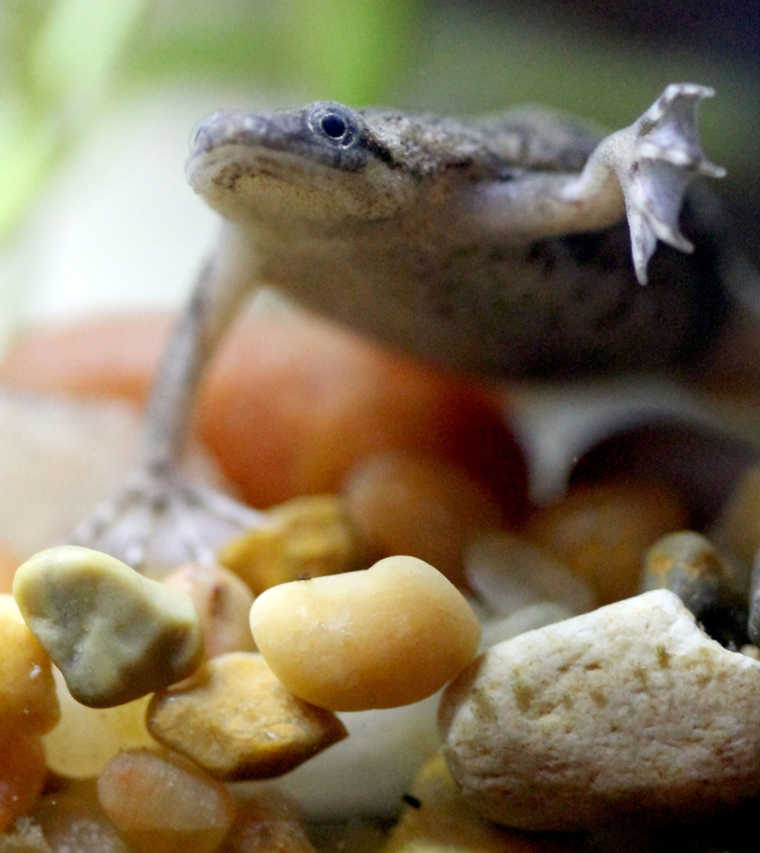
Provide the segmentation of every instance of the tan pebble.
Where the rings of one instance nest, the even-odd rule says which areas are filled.
[[[209,853],[216,850],[231,828],[235,813],[235,802],[227,789],[190,761],[176,754],[151,752],[147,750],[130,750],[115,756],[104,769],[97,781],[98,795],[102,808],[129,846],[140,853]]]
[[[71,695],[60,672],[53,669],[61,712],[61,718],[58,724],[43,737],[47,762],[50,770],[62,776],[78,779],[86,779],[96,776],[113,756],[123,750],[140,747],[156,746],[145,725],[145,714],[150,697],[146,696],[112,708],[90,708],[76,701]]]
[[[346,736],[345,727],[332,713],[304,702],[287,692],[259,653],[233,652],[212,659],[191,679],[180,687],[156,693],[149,707],[147,717],[148,727],[157,740],[188,756],[215,776],[226,779],[265,778],[285,773]]]
[[[266,523],[225,546],[219,554],[220,562],[241,577],[254,592],[258,593],[272,586],[290,581],[338,573],[366,566],[365,547],[357,530],[349,518],[343,499],[332,495],[319,495],[295,498],[266,512]]]
[[[480,637],[480,624],[463,596],[443,575],[427,563],[412,557],[400,556],[383,559],[367,570],[276,586],[260,595],[251,609],[251,627],[257,646],[287,690],[316,705],[335,710],[357,710],[392,707],[414,702],[428,696],[453,677],[475,656]]]
[[[3,732],[0,742],[0,832],[5,831],[18,816],[26,813],[34,804],[40,795],[47,772],[42,742],[39,736],[30,734]]]
[[[405,799],[406,803],[396,826],[392,830],[387,844],[381,853],[448,853],[455,850],[460,853],[581,853],[581,843],[575,838],[531,834],[498,826],[482,818],[460,795],[443,757],[440,753],[430,759],[420,770]]]
[[[185,593],[144,577],[113,557],[94,550],[73,546],[62,546],[40,552],[25,562],[16,572],[13,594],[29,627],[63,673],[71,693],[79,701],[95,708],[118,705],[172,683],[190,674],[197,666],[203,654],[203,638],[193,603]]]
[[[271,788],[262,788],[254,794],[237,803],[237,814],[233,827],[218,853],[316,853],[306,831],[301,810],[294,800],[281,792]]]
[[[463,469],[443,459],[398,451],[371,456],[359,463],[349,474],[344,489],[350,514],[365,537],[372,552],[378,556],[398,554],[412,554],[432,564],[460,587],[466,584],[463,573],[463,550],[470,538],[479,531],[500,526],[503,520],[502,512],[498,504],[488,491]]]
[[[42,829],[45,839],[55,853],[130,853],[129,849],[103,811],[98,800],[96,786],[94,781],[74,783],[42,798],[30,816]]]
[[[582,830],[616,822],[623,815],[643,821],[702,819],[760,795],[760,662],[722,647],[698,628],[693,615],[673,592],[661,588],[519,636],[492,647],[447,688],[441,702],[439,718],[447,761],[461,791],[476,810],[493,821],[532,830]]]
[[[221,566],[203,566],[196,564],[185,564],[164,577],[164,583],[184,591],[191,597],[199,617],[204,639],[205,654],[208,659],[230,651],[251,651],[255,649],[250,630],[248,616],[254,596],[248,587],[238,576]]]
[[[601,604],[634,595],[638,588],[643,552],[659,537],[666,533],[687,527],[688,513],[680,497],[671,489],[661,484],[629,480],[621,482],[578,485],[559,503],[539,510],[529,520],[524,531],[526,537],[547,550],[593,587]]]
[[[0,594],[0,696],[0,732],[14,731],[40,734],[49,730],[58,722],[60,714],[49,657],[25,623],[12,595]]]
[[[746,655],[752,659],[760,661],[760,649],[758,646],[751,644],[747,644],[742,646],[740,650],[742,654]]]

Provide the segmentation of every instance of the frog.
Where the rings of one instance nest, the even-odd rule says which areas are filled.
[[[223,220],[216,249],[202,267],[166,349],[149,401],[136,465],[121,487],[75,529],[70,540],[111,553],[138,569],[143,567],[160,522],[181,555],[200,562],[212,562],[219,523],[240,531],[264,523],[262,513],[183,478],[180,465],[200,376],[229,326],[253,294],[266,284],[310,310],[423,360],[477,376],[501,379],[561,377],[655,369],[687,359],[717,335],[729,311],[722,255],[726,229],[711,197],[690,185],[694,177],[722,178],[725,171],[705,158],[698,135],[697,108],[714,90],[694,83],[672,83],[632,124],[606,135],[581,119],[542,107],[513,107],[499,114],[460,118],[382,108],[352,108],[334,101],[318,101],[301,108],[266,112],[219,111],[200,121],[193,132],[185,172],[191,187]]]

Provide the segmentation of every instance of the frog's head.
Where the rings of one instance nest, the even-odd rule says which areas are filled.
[[[270,113],[215,113],[199,123],[194,132],[186,171],[189,183],[211,206],[230,221],[279,225],[333,227],[352,222],[380,220],[395,216],[414,199],[416,177],[400,166],[364,113],[334,102],[319,101],[300,109]]]

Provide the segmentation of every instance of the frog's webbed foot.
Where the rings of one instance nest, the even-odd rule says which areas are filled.
[[[110,553],[138,570],[149,565],[174,566],[189,561],[211,564],[214,560],[214,548],[227,540],[260,523],[261,514],[214,490],[187,482],[174,472],[156,471],[146,467],[134,472],[117,492],[102,502],[73,532],[68,541]]]
[[[624,197],[631,238],[634,267],[638,279],[643,285],[647,279],[647,265],[658,239],[684,252],[693,252],[693,245],[680,233],[678,220],[684,194],[689,181],[697,174],[718,178],[725,175],[725,170],[706,159],[700,146],[696,114],[699,101],[714,94],[711,88],[694,84],[669,84],[660,96],[634,124],[608,138],[608,155],[618,176]]]

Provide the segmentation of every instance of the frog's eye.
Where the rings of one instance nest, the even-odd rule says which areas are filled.
[[[310,124],[313,130],[332,143],[341,147],[348,147],[356,140],[358,133],[355,121],[347,110],[340,109],[340,105],[320,105],[313,113],[310,118]]]
[[[330,113],[321,118],[320,127],[326,135],[334,139],[339,140],[345,136],[348,128],[345,121],[342,116],[334,113]]]

